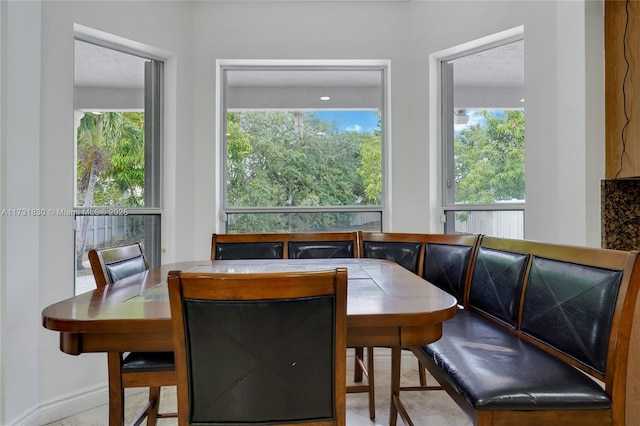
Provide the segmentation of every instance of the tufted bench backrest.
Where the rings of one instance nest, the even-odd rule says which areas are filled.
[[[464,304],[465,292],[470,275],[470,267],[479,236],[466,234],[424,234],[425,242],[422,277],[426,280],[454,296],[460,305]]]
[[[637,296],[637,283],[631,287],[632,295],[626,294],[637,256],[636,252],[629,252],[582,247],[566,246],[521,240],[512,240],[483,236],[479,244],[469,286],[467,307],[508,328],[521,338],[565,360],[601,380],[614,373],[607,370],[616,355],[615,339],[622,333],[630,332],[621,328],[621,319],[616,317],[621,311],[624,303],[634,303]],[[627,296],[635,298],[627,301]]]
[[[551,259],[532,255],[531,266],[524,294],[521,324],[521,331],[535,339],[545,343],[601,373],[605,375],[605,370],[612,322],[618,294],[622,280],[622,270],[596,267]]]
[[[472,308],[506,324],[516,329],[520,302],[520,298],[529,256],[525,254],[494,248],[480,246],[477,253],[468,296],[468,305]]]

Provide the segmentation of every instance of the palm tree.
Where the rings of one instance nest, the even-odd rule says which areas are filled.
[[[96,184],[112,170],[112,155],[123,142],[136,145],[143,144],[143,133],[139,126],[132,126],[124,112],[108,112],[104,113],[88,113],[82,118],[78,129],[77,150],[78,204],[87,209],[94,205],[94,194],[96,190]],[[82,219],[76,243],[76,269],[81,269],[87,233],[90,217],[85,215]]]

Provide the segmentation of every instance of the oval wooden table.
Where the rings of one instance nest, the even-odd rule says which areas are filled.
[[[234,272],[238,273],[316,270],[344,267],[348,268],[347,347],[390,347],[392,352],[390,422],[392,426],[396,424],[398,411],[407,425],[412,423],[399,398],[400,359],[401,348],[424,345],[439,339],[442,333],[442,323],[455,315],[457,309],[455,298],[393,262],[384,260],[348,258],[350,259],[232,260],[201,261],[167,264],[127,278],[110,285],[53,304],[42,310],[43,327],[60,333],[60,348],[63,352],[74,355],[90,352],[167,351],[173,350],[169,301],[166,280],[169,271],[176,270],[195,272]]]

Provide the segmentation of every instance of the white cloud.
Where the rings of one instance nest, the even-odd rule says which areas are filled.
[[[363,130],[362,126],[355,124],[345,128],[345,130],[350,132],[354,132],[354,131],[359,133]]]

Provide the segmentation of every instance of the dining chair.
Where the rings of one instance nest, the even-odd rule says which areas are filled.
[[[284,244],[286,234],[216,234],[212,234],[211,251],[211,260],[255,259],[284,259],[285,242]]]
[[[423,263],[422,253],[423,254],[425,234],[401,233],[371,232],[363,232],[360,232],[359,240],[361,257],[366,258],[372,258],[390,260],[395,262],[417,275],[421,274]]]
[[[346,299],[347,271],[344,267],[328,271],[282,272],[276,273],[226,273],[222,274],[170,271],[168,281],[177,376],[178,425],[239,424],[299,425],[307,423],[318,426],[345,425],[346,419]]]
[[[359,237],[357,231],[347,231],[343,232],[310,232],[289,234],[286,246],[287,259],[345,258],[359,257]],[[364,347],[354,347],[355,362],[354,373],[354,382],[361,383],[366,376],[366,384],[349,385],[346,393],[368,393],[370,418],[375,419],[375,384],[373,370],[373,348],[367,348],[367,362],[365,366]]]
[[[372,232],[361,231],[359,234],[360,257],[390,260],[402,266],[417,275],[422,273],[424,242],[424,234],[404,233]],[[373,375],[374,356],[373,348],[367,348],[367,353],[369,376]],[[420,384],[426,386],[426,369],[419,364]],[[356,351],[356,365],[354,369],[356,373],[362,369],[358,367],[362,364],[361,352]]]
[[[148,426],[155,426],[157,418],[177,417],[177,413],[159,413],[161,386],[176,386],[176,378],[173,352],[132,352],[124,354],[117,352],[108,352],[109,420],[110,426],[121,426],[124,422],[124,393],[125,388],[149,387],[149,399],[144,408],[136,414],[130,425],[140,425],[146,417]],[[108,285],[118,285],[117,281],[148,270],[149,266],[143,247],[140,243],[99,250],[90,250],[88,254],[93,274],[98,288]]]

